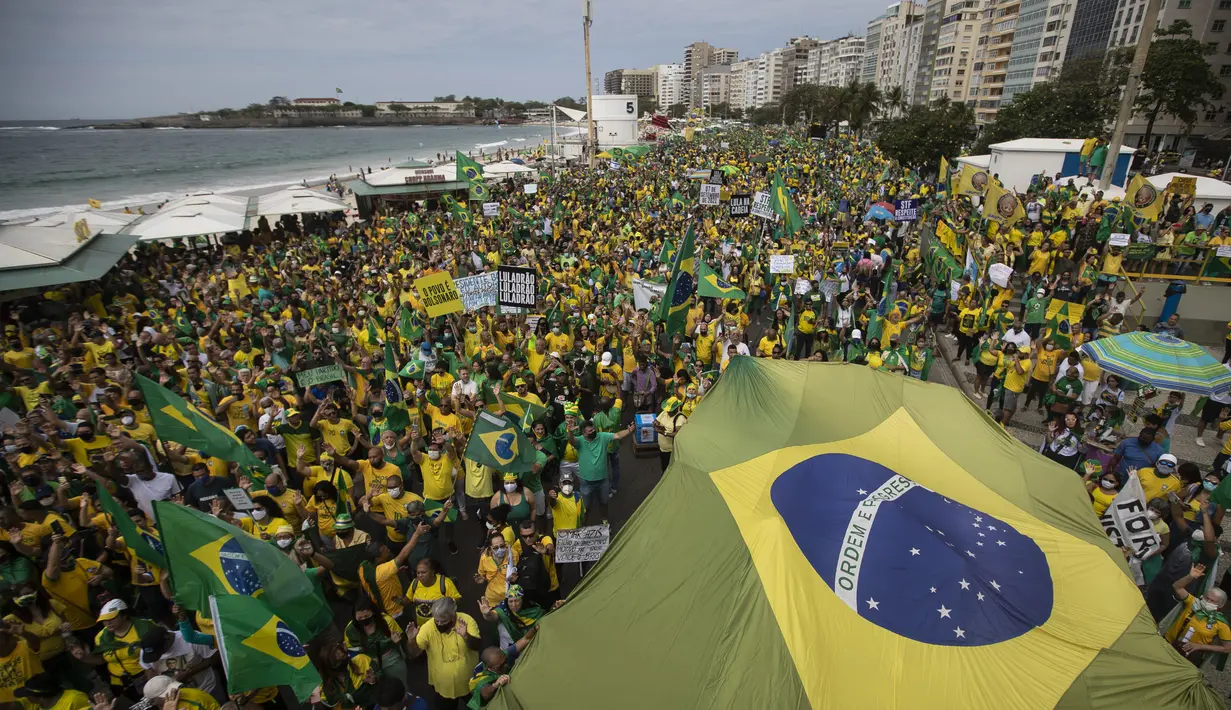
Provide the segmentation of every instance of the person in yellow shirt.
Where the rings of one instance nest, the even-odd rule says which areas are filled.
[[[310,425],[320,431],[327,451],[334,455],[348,456],[358,444],[358,439],[361,433],[352,420],[341,418],[338,408],[333,402],[319,406],[311,421]]]
[[[1028,409],[1032,401],[1037,397],[1038,401],[1037,410],[1039,414],[1043,412],[1043,396],[1048,392],[1051,382],[1055,377],[1059,361],[1065,356],[1064,351],[1057,348],[1051,338],[1042,338],[1036,356],[1036,360],[1027,389],[1023,409]]]
[[[1169,493],[1181,491],[1183,484],[1179,477],[1175,475],[1178,465],[1178,460],[1173,454],[1165,453],[1160,456],[1153,467],[1138,468],[1137,475],[1142,487],[1144,498],[1147,503],[1154,499],[1165,498]]]
[[[14,695],[22,702],[23,709],[31,710],[89,710],[93,705],[84,692],[72,689],[66,689],[56,674],[44,671],[28,678],[24,685],[14,691]]]
[[[585,517],[585,506],[584,499],[576,488],[576,482],[573,476],[569,474],[563,474],[560,479],[560,486],[558,490],[552,489],[547,491],[547,505],[552,510],[553,535],[558,536],[560,530],[569,530],[578,528]]]
[[[422,628],[431,618],[431,606],[438,599],[446,596],[460,602],[461,595],[452,579],[447,577],[439,561],[429,557],[424,557],[415,564],[415,577],[406,593],[405,600],[412,606],[414,617],[413,622]]]
[[[255,430],[258,424],[257,402],[246,392],[243,384],[239,382],[232,382],[230,388],[230,395],[220,400],[215,410],[215,414],[220,418],[225,415],[229,428],[233,431],[238,427],[242,425]]]
[[[28,680],[43,672],[42,664],[35,649],[39,642],[37,638],[27,632],[13,633],[6,625],[0,628],[0,703],[15,703],[17,699],[16,691],[25,685]]]
[[[1180,602],[1182,610],[1164,636],[1166,640],[1177,646],[1179,651],[1194,664],[1199,666],[1203,658],[1210,654],[1231,654],[1231,628],[1221,611],[1226,604],[1228,594],[1217,586],[1211,584],[1200,598],[1194,596],[1187,591],[1187,587],[1205,575],[1205,565],[1193,564],[1188,574],[1176,581],[1172,586],[1175,596]]]
[[[470,694],[469,680],[478,661],[478,651],[481,645],[478,626],[474,619],[466,614],[458,612],[456,601],[449,597],[443,597],[432,603],[432,619],[422,627],[412,623],[406,630],[407,638],[415,640],[408,644],[411,658],[427,653],[428,681],[437,695],[446,700],[460,699]]]
[[[383,483],[379,484],[372,483],[366,488],[370,491],[360,502],[374,522],[385,526],[387,539],[390,543],[403,543],[408,538],[397,529],[397,522],[408,517],[406,509],[407,504],[413,501],[423,502],[422,498],[416,494],[405,489],[400,475],[394,474],[384,478]],[[376,495],[371,495],[371,491],[378,491]]]
[[[412,447],[412,457],[419,466],[424,481],[423,494],[425,501],[431,501],[442,506],[453,497],[461,479],[461,471],[456,462],[461,459],[460,441],[454,438],[453,432],[446,432],[442,440],[434,438],[426,445],[427,454],[422,453],[423,441],[418,435]],[[451,554],[456,554],[457,547],[453,539],[453,524],[446,519],[440,526],[441,536],[446,542],[446,546]],[[459,497],[462,505],[457,507],[464,507],[464,498]]]
[[[90,611],[91,587],[97,588],[113,576],[113,570],[92,559],[74,556],[65,546],[65,537],[53,534],[42,579],[43,588],[52,599],[64,605],[64,618],[74,631],[82,631],[95,625],[95,617]]]
[[[758,357],[772,357],[775,347],[784,347],[780,336],[778,330],[775,326],[770,325],[767,329],[765,334],[758,343],[755,355]]]

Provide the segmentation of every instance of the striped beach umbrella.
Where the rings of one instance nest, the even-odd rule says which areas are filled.
[[[1159,389],[1167,389],[1207,396],[1231,391],[1231,371],[1198,345],[1166,334],[1132,332],[1112,337],[1095,340],[1081,346],[1081,350],[1104,370],[1135,382],[1148,384]]]

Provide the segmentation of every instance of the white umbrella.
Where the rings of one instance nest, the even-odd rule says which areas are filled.
[[[329,212],[344,211],[351,206],[344,200],[331,195],[301,187],[293,187],[286,190],[258,196],[256,215],[278,215]]]

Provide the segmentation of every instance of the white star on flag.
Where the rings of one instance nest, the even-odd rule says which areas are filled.
[[[934,587],[930,587],[930,593],[935,594],[937,591],[938,590]]]
[[[910,548],[910,552],[912,556],[917,556],[921,554],[919,549],[915,548]]]
[[[956,637],[960,638],[964,638],[964,634],[965,634],[964,630],[959,627],[958,626],[955,630]]]
[[[987,529],[994,531],[998,529],[994,526],[990,525],[986,527],[988,528]]]
[[[983,520],[984,519],[980,516],[977,516],[976,514],[975,518],[976,522],[982,522]]]
[[[943,605],[937,610],[942,618],[950,618],[950,614],[951,610],[947,608]]]
[[[968,590],[970,586],[970,584],[967,580],[963,579],[958,582],[963,590]]]
[[[976,545],[979,546],[983,546],[983,542],[979,541],[976,541]]]
[[[968,550],[966,550],[966,554],[971,558],[975,558],[976,556],[972,551]]]
[[[992,580],[990,584],[995,590],[999,592],[1001,590],[1001,586],[994,580]]]
[[[976,534],[980,537],[985,537],[985,533],[981,532],[980,532]]]
[[[997,540],[996,542],[998,546],[1005,546],[1006,544],[1005,542],[1001,540]]]
[[[857,494],[862,495],[866,495],[867,491],[863,489],[857,489]]]
[[[879,603],[874,599],[870,599],[866,601],[870,609],[879,609]]]
[[[985,599],[985,595],[981,592],[977,593],[977,599],[978,601],[982,601]]]

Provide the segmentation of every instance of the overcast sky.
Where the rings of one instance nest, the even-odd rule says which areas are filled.
[[[382,100],[422,100],[449,93],[549,101],[563,95],[585,95],[580,0],[427,0],[296,0],[200,0],[79,2],[74,0],[0,0],[0,120],[124,118],[242,106],[278,95],[294,98],[333,96],[335,87],[344,89],[343,99],[367,104]],[[663,2],[659,0],[595,0],[591,66],[595,80],[612,68],[644,68],[654,63],[682,62],[683,47],[694,40],[737,49],[742,57],[785,45],[787,37],[805,35],[827,39],[862,30],[883,5],[822,0],[708,0],[704,2]]]

